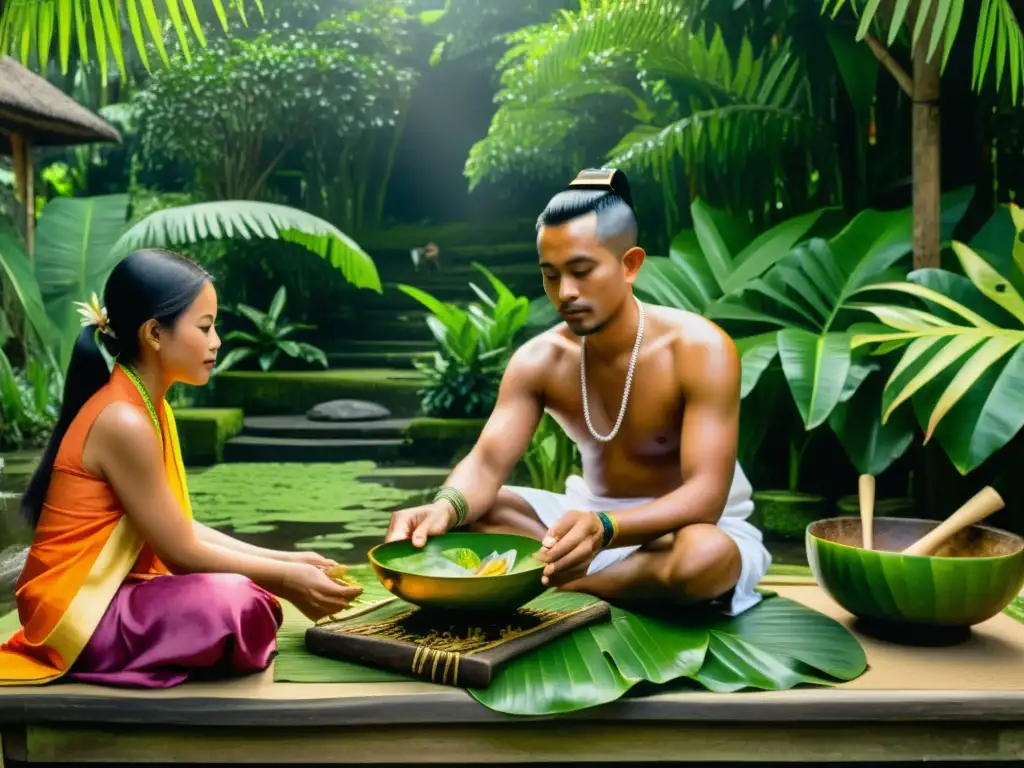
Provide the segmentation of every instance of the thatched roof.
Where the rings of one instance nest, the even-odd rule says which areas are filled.
[[[29,138],[34,146],[65,146],[101,142],[120,142],[121,138],[118,131],[96,114],[85,108],[40,76],[32,72],[7,55],[0,58],[0,154],[12,154],[9,133],[19,133]]]

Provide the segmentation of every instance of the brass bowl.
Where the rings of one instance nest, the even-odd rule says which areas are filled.
[[[541,581],[544,563],[531,558],[540,548],[541,542],[533,538],[511,534],[454,532],[428,539],[428,547],[440,549],[467,548],[473,551],[482,559],[493,552],[516,551],[516,564],[510,574],[491,576],[436,576],[417,572],[399,561],[424,550],[405,540],[377,545],[369,551],[368,556],[371,566],[384,587],[402,600],[421,607],[451,611],[470,610],[485,612],[499,612],[517,609],[548,589]]]
[[[873,524],[873,550],[863,549],[861,520],[853,516],[824,519],[808,525],[805,538],[808,561],[818,585],[849,613],[861,618],[894,624],[955,628],[966,628],[992,618],[1013,601],[1024,584],[1024,539],[1016,534],[988,526],[973,525],[955,535],[933,556],[902,555],[901,551],[938,526],[939,522],[905,518],[875,518]]]

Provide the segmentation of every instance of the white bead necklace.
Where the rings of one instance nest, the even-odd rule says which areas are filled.
[[[614,439],[620,428],[624,418],[627,406],[639,350],[643,337],[645,322],[645,311],[642,303],[634,297],[639,310],[639,320],[637,334],[627,373],[624,391],[618,417],[612,430],[607,436],[599,434],[591,423],[588,400],[585,360],[586,338],[582,338],[580,371],[582,394],[582,402],[585,421],[590,432],[594,438],[602,442],[608,442]]]

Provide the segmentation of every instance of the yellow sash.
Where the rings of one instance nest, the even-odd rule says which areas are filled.
[[[6,642],[18,641],[0,650],[0,685],[40,685],[59,679],[69,671],[88,643],[118,590],[130,573],[144,546],[145,542],[128,516],[123,515],[110,534],[86,577],[65,611],[45,639],[36,643],[29,642],[20,629]],[[171,407],[164,401],[163,449],[167,478],[173,493],[190,521],[193,516],[174,416]],[[19,646],[44,651],[53,663],[48,664],[17,651]]]

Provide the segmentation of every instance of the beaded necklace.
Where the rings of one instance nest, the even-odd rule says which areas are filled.
[[[118,366],[132,382],[140,394],[153,421],[159,437],[162,439],[162,431],[155,407],[144,383],[135,371],[129,366],[119,362]]]

